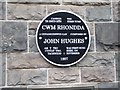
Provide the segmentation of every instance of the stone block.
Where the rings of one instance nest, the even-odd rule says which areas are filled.
[[[96,23],[95,27],[96,29],[96,37],[97,47],[97,51],[117,51],[119,48],[120,42],[119,38],[120,38],[119,32],[120,33],[119,29],[120,23]]]
[[[6,55],[1,53],[0,54],[0,86],[4,86],[5,84],[5,67]]]
[[[3,45],[2,36],[2,22],[0,22],[0,52],[2,52],[2,43]]]
[[[113,2],[119,2],[120,0],[110,0]]]
[[[110,0],[96,0],[98,1],[94,0],[63,0],[63,4],[72,5],[83,5],[81,6],[86,5],[91,5],[94,6],[92,5],[96,6],[105,5],[109,5],[110,4]]]
[[[60,0],[7,0],[7,2],[12,3],[19,3],[22,4],[20,3],[25,4],[27,3],[32,4],[60,4]]]
[[[98,53],[88,53],[83,60],[80,61],[77,65],[77,66],[82,67],[110,67],[108,66],[114,67],[115,62],[114,64],[115,60],[116,62],[116,55],[113,53],[106,53],[98,52],[100,53],[96,52]]]
[[[58,10],[64,10],[71,11],[77,14],[84,19],[85,17],[85,7],[75,6],[70,5],[68,6],[63,6],[51,5],[52,6],[47,6],[48,12],[49,13],[51,13]]]
[[[0,2],[6,2],[6,0],[0,0]]]
[[[85,85],[87,86],[84,85],[79,85],[75,87],[75,85],[71,85],[67,84],[67,85],[62,86],[64,85],[56,85],[54,86],[53,84],[51,88],[51,86],[49,87],[50,86],[42,87],[38,86],[38,87],[31,86],[29,87],[28,85],[28,90],[94,90],[94,87],[92,86],[87,85],[89,86]]]
[[[34,68],[32,69],[41,68],[50,68],[51,67],[52,69],[53,65],[50,64],[45,60],[43,58],[39,53],[22,53],[24,54],[20,53],[16,54],[18,53],[10,53],[12,54],[8,54],[7,61],[8,65],[7,63],[8,67],[7,65],[8,69],[30,69]]]
[[[46,85],[47,83],[47,70],[45,69],[26,69],[28,70],[24,69],[22,70],[16,69],[12,70],[8,70],[8,77],[7,82],[8,86],[24,85]]]
[[[119,22],[120,20],[120,1],[118,2],[112,2],[113,4],[112,3],[113,7],[113,20]]]
[[[100,21],[98,22],[103,21],[111,21],[111,6],[109,5],[105,6],[98,6],[90,7],[86,9],[86,17],[87,21]]]
[[[38,26],[40,22],[30,22],[29,25],[29,35],[36,35],[36,31]]]
[[[7,16],[9,20],[39,20],[43,19],[44,16],[45,18],[46,14],[46,6],[37,4],[38,5],[32,4],[8,4],[7,9],[8,7],[8,15]]]
[[[2,34],[3,44],[2,48],[3,52],[7,52],[22,51],[26,51],[27,47],[27,24],[24,22],[3,22],[2,25]]]
[[[81,68],[81,79],[82,81],[80,82],[84,83],[88,83],[103,82],[114,82],[115,80],[115,72],[113,67],[85,67]]]
[[[79,72],[79,68],[55,68],[53,69],[49,69],[48,74],[49,72],[49,84],[57,84],[70,83],[79,83],[80,81]]]
[[[99,88],[105,90],[119,90],[119,87],[117,86],[119,86],[117,82],[108,82],[110,83],[106,82],[102,82],[104,83],[100,83],[98,84],[98,88]],[[98,89],[98,90],[99,90],[100,89]]]
[[[19,86],[20,87],[1,87],[0,90],[27,90],[27,87],[23,87]]]
[[[117,52],[116,55],[116,73],[117,81],[120,81],[120,52]]]
[[[3,72],[2,65],[2,54],[0,54],[0,87],[2,84],[2,70]]]
[[[38,52],[38,51],[36,43],[36,37],[29,37],[29,52]]]
[[[91,41],[89,51],[90,52],[94,51],[94,36],[91,36]]]
[[[4,0],[2,1],[0,1],[0,20],[4,20],[6,15],[5,13],[6,11],[5,4]]]
[[[93,35],[94,35],[95,30],[95,26],[94,23],[89,23],[91,22],[87,23],[85,24],[87,24],[90,31],[90,34]]]

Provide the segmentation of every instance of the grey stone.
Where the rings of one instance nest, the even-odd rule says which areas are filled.
[[[94,86],[84,85],[83,84],[77,85],[74,84],[72,85],[67,84],[67,85],[62,86],[64,85],[52,85],[44,87],[40,86],[28,86],[28,90],[35,90],[33,89],[37,90],[35,89],[39,90],[37,89],[42,90],[93,90],[94,88]]]
[[[69,84],[59,84],[55,85],[54,83],[54,85],[50,85],[42,86],[31,85],[27,87],[28,89],[29,90],[37,89],[42,90],[94,90],[94,86],[97,84],[91,84],[85,83],[87,84],[81,83],[82,84],[78,83],[75,84],[71,83],[73,84],[67,83]]]
[[[3,22],[2,25],[2,33],[3,45],[2,50],[3,48],[3,52],[8,52],[21,51],[25,51],[27,48],[27,24],[24,22]]]
[[[29,35],[35,35],[36,33],[37,28],[40,22],[30,22],[29,25]]]
[[[8,64],[7,65],[8,69],[30,69],[34,68],[32,69],[41,68],[53,68],[54,66],[50,64],[45,60],[43,58],[39,53],[22,53],[24,54],[20,53],[22,54],[18,53],[19,54],[15,53],[10,53],[12,54],[8,54],[7,61]]]
[[[120,19],[120,1],[118,2],[113,2],[113,19],[114,21],[118,21],[119,23]]]
[[[2,42],[3,44],[2,37],[2,22],[0,22],[0,52],[2,52]]]
[[[74,5],[93,5],[91,6],[95,5],[99,6],[102,5],[109,5],[110,4],[110,0],[96,0],[98,1],[94,0],[63,0],[63,4]]]
[[[119,48],[120,42],[119,37],[120,39],[119,30],[119,23],[98,23],[95,25],[96,29],[96,37],[97,47],[97,51],[117,51]]]
[[[37,4],[36,5],[34,4],[8,4],[8,8],[7,6],[8,10],[8,15],[7,16],[9,20],[41,20],[46,14],[46,6]]]
[[[2,1],[0,1],[0,20],[6,19],[5,18],[5,4],[4,0]]]
[[[12,3],[22,3],[25,4],[23,3],[27,4],[25,3],[34,4],[60,4],[60,0],[7,0],[7,2]]]
[[[29,37],[29,52],[38,52],[38,51],[36,43],[36,37]]]
[[[53,68],[55,69],[51,69],[48,71],[49,75],[49,83],[52,84],[57,84],[70,83],[79,83],[80,82],[79,73],[79,68]]]
[[[20,86],[14,87],[8,86],[6,87],[1,87],[1,89],[0,90],[28,90],[26,85],[26,87],[24,86]]]
[[[8,76],[7,83],[9,86],[13,85],[11,86],[22,85],[46,85],[47,83],[47,70],[43,69],[33,69],[35,70],[31,69],[25,70],[26,69],[22,70],[17,69],[15,70],[8,70]]]
[[[113,2],[119,2],[120,0],[110,0]]]
[[[101,89],[106,90],[107,89],[108,90],[108,89],[112,90],[110,89],[115,90],[119,90],[118,87],[119,86],[117,82],[116,83],[114,82],[102,82],[104,83],[100,83],[96,86],[98,86],[98,88],[103,88]]]
[[[94,36],[91,36],[91,41],[89,51],[90,52],[94,51]]]
[[[73,6],[72,5],[66,6],[62,6],[50,5],[52,6],[47,6],[48,12],[49,13],[51,13],[58,10],[64,10],[71,11],[77,14],[83,18],[84,20],[85,16],[85,7]]]
[[[0,2],[7,2],[4,0],[0,0]]]
[[[5,84],[5,67],[6,55],[1,53],[0,54],[0,86],[4,86]]]
[[[111,6],[109,5],[107,6],[98,6],[90,7],[86,9],[86,17],[87,21],[111,21]]]
[[[120,81],[120,52],[117,52],[116,55],[116,73],[117,81]]]
[[[89,23],[91,22],[87,23],[88,27],[90,31],[90,34],[93,35],[94,35],[95,29],[95,24],[93,23]]]
[[[2,77],[3,79],[2,74],[2,70],[3,72],[2,65],[2,54],[0,54],[0,87],[2,84]]]
[[[115,62],[114,64],[115,60],[116,62],[116,55],[113,53],[108,53],[98,52],[100,53],[96,52],[98,53],[88,53],[85,58],[78,63],[77,66],[82,67],[110,67],[108,66],[114,67]]]
[[[89,82],[89,83],[98,82],[114,82],[115,80],[115,73],[114,75],[115,72],[113,67],[84,67],[82,68],[81,69],[81,79],[82,81],[80,82],[84,83]]]

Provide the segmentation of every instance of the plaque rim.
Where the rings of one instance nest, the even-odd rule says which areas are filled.
[[[90,31],[87,24],[85,22],[87,21],[85,21],[77,14],[71,11],[65,10],[57,10],[59,11],[55,11],[51,13],[50,13],[47,15],[40,21],[36,31],[36,42],[37,48],[41,56],[48,62],[53,65],[61,67],[66,67],[71,66],[75,64],[76,64],[82,60],[83,60],[83,59],[86,55],[87,54],[90,47],[91,42],[90,44],[91,40],[91,36]],[[83,56],[74,62],[70,64],[58,64],[51,61],[44,56],[39,47],[37,38],[38,34],[39,28],[44,20],[51,15],[56,13],[60,13],[58,12],[66,12],[74,15],[81,19],[83,23],[84,23],[88,31],[89,37],[88,47],[87,48]]]

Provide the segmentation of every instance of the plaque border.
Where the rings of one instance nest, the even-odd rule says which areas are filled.
[[[46,61],[56,66],[64,67],[71,66],[81,61],[86,55],[87,54],[90,47],[91,37],[90,31],[87,24],[85,22],[80,16],[75,13],[71,11],[63,10],[57,10],[59,11],[55,11],[45,16],[40,22],[37,28],[36,35],[36,42],[37,48],[39,52]],[[70,64],[66,64],[62,65],[63,64],[57,64],[47,59],[42,53],[38,45],[38,41],[37,43],[38,40],[37,39],[39,28],[44,20],[51,15],[56,13],[60,13],[58,12],[65,12],[73,14],[82,20],[83,24],[84,23],[88,30],[89,37],[89,41],[87,49],[83,56],[75,62]]]

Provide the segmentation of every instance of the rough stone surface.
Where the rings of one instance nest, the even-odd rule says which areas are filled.
[[[114,90],[119,90],[119,84],[114,82],[108,82],[110,83],[106,82],[103,82],[105,83],[100,83],[98,84],[98,88],[105,88],[102,90],[108,90],[106,89],[111,90],[111,89]]]
[[[23,86],[27,87],[31,86],[43,88],[49,87],[53,86],[55,90],[57,85],[58,89],[60,85],[61,88],[66,87],[82,86],[91,85],[97,85],[96,89],[99,88],[115,88],[118,86],[114,82],[120,82],[120,67],[119,62],[120,55],[118,52],[120,45],[119,34],[119,30],[120,26],[116,23],[120,21],[120,6],[119,4],[120,0],[0,0],[0,86],[6,86],[4,85],[13,86]],[[36,46],[35,37],[36,32],[38,25],[45,16],[52,12],[56,11],[59,10],[66,10],[71,11],[79,15],[87,24],[90,30],[91,38],[91,45],[89,51],[85,57],[81,61],[74,65],[69,67],[57,67],[47,62],[39,53]],[[74,89],[73,87],[68,89]],[[7,9],[6,7],[7,4]],[[7,78],[6,77],[7,74]],[[6,80],[7,79],[7,83]]]
[[[29,52],[38,52],[38,51],[36,43],[36,37],[29,37]]]
[[[63,4],[74,5],[95,5],[99,6],[102,5],[106,5],[110,4],[110,0],[96,0],[98,1],[94,0],[63,0]]]
[[[82,83],[89,82],[89,83],[92,82],[90,83],[95,82],[111,82],[115,81],[115,77],[114,72],[115,74],[114,69],[113,67],[85,67],[81,69],[81,77]]]
[[[7,86],[9,87],[0,87],[0,90],[28,90],[26,86],[22,86],[14,87],[9,86],[11,87]]]
[[[8,19],[9,19],[12,20],[10,19],[15,20],[41,20],[46,14],[46,6],[37,4],[38,5],[30,4],[8,4],[8,8],[7,6],[8,10],[8,16],[7,14]]]
[[[84,67],[102,67],[100,66],[106,67],[110,67],[108,66],[114,67],[114,63],[116,59],[116,57],[114,53],[103,53],[99,52],[101,53],[88,53],[85,58],[78,63],[77,66]]]
[[[12,53],[8,55],[7,59],[8,61],[7,60],[8,65],[7,63],[8,67],[7,65],[8,69],[30,69],[35,68],[33,69],[38,68],[49,68],[52,67],[50,68],[54,67],[54,66],[50,64],[45,60],[44,61],[43,57],[40,57],[42,56],[38,53],[27,53],[23,54],[17,53],[19,54],[15,53]]]
[[[29,25],[29,35],[35,35],[36,33],[37,28],[40,22],[30,22]]]
[[[5,2],[5,0],[0,0],[0,2]]]
[[[47,6],[48,12],[49,13],[59,10],[64,10],[71,11],[77,14],[83,18],[84,20],[85,16],[85,7],[74,6],[70,5],[68,6],[63,6],[51,5],[52,6]]]
[[[26,69],[21,70],[15,69],[17,70],[8,70],[8,78],[7,83],[9,86],[13,85],[11,86],[20,85],[46,85],[47,81],[47,70],[43,69],[33,69],[35,70],[31,69],[25,70]]]
[[[111,6],[109,5],[107,6],[100,6],[90,7],[86,9],[86,17],[87,21],[111,21]]]
[[[3,45],[2,50],[3,48],[3,52],[8,52],[21,51],[25,51],[27,48],[27,24],[24,22],[3,22],[2,25],[2,33]]]
[[[91,41],[89,51],[90,52],[94,51],[94,36],[91,36]]]
[[[2,22],[0,22],[0,52],[2,52],[2,43],[3,45],[2,36]]]
[[[77,68],[53,68],[55,69],[51,69],[47,72],[49,72],[49,83],[52,84],[57,84],[70,83],[79,83],[80,79],[79,78],[79,69]]]
[[[2,84],[2,77],[3,79],[2,74],[2,54],[0,54],[0,87]]]
[[[4,0],[2,1],[0,1],[0,20],[6,19],[5,18],[5,4]]]
[[[6,55],[1,53],[0,54],[0,86],[4,86],[5,84],[5,59]]]
[[[24,4],[28,3],[32,4],[30,3],[34,4],[32,3],[39,4],[60,4],[60,0],[7,0],[7,2],[12,3],[26,3]]]
[[[116,55],[116,73],[117,81],[120,81],[120,52],[117,52]]]
[[[120,42],[119,37],[120,39],[119,30],[120,24],[118,23],[97,23],[95,27],[96,27],[96,37],[97,47],[97,51],[114,51],[119,49]]]
[[[118,2],[113,2],[113,20],[116,21],[120,22],[120,1]]]
[[[87,23],[88,27],[90,31],[90,34],[93,35],[94,35],[95,27],[94,23]]]
[[[119,2],[120,0],[110,0],[113,2]]]

